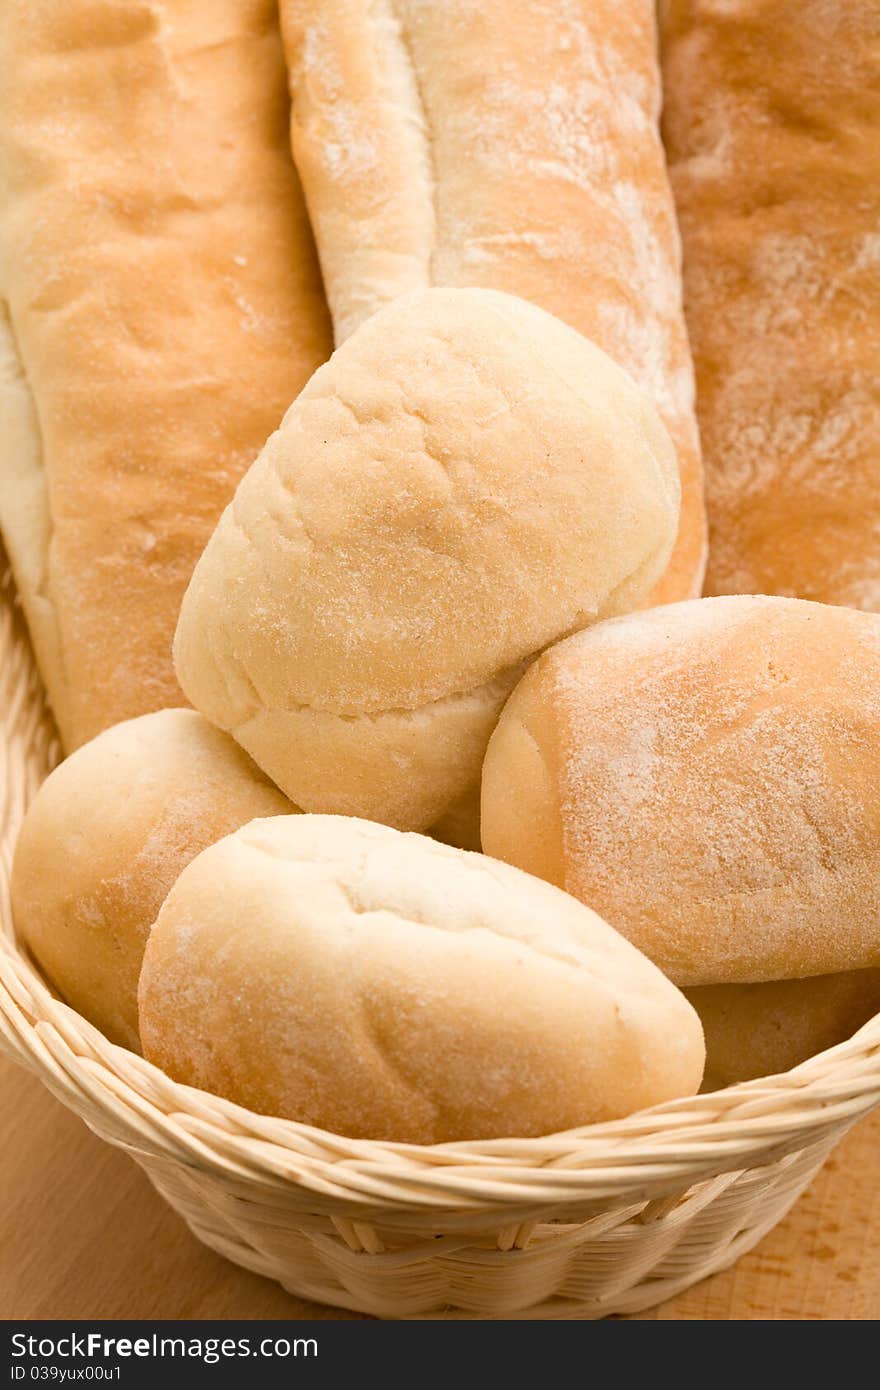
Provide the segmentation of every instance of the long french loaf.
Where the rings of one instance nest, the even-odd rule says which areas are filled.
[[[696,365],[710,530],[707,593],[776,593],[880,610],[880,0],[669,0],[664,9],[665,132],[684,245],[685,303]]]
[[[694,416],[692,371],[681,305],[678,236],[657,124],[660,95],[653,0],[521,0],[514,6],[494,0],[282,0],[281,13],[292,95],[292,144],[316,233],[338,343],[376,309],[404,292],[431,285],[496,288],[527,298],[577,328],[622,365],[653,398],[676,444],[684,486],[678,545],[654,598],[667,601],[698,593],[705,560],[700,455]]]
[[[285,75],[274,4],[266,0],[40,0],[3,0],[0,19],[0,522],[64,744],[70,749],[113,722],[183,700],[171,668],[171,640],[182,594],[196,560],[234,486],[307,378],[330,350],[329,324],[308,225],[289,150]]]

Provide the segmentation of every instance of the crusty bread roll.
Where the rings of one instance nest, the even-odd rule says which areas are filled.
[[[619,367],[577,333],[530,304],[493,291],[432,289],[399,298],[365,323],[313,377],[239,487],[196,568],[182,607],[175,643],[176,672],[188,697],[212,722],[230,731],[296,804],[306,810],[361,815],[409,830],[431,826],[475,786],[496,715],[526,662],[556,638],[642,601],[665,566],[677,525],[678,483],[673,450],[653,407]]]
[[[295,810],[229,738],[191,710],[166,710],[134,719],[107,730],[63,762],[42,785],[26,815],[15,852],[11,888],[15,928],[64,999],[117,1043],[138,1050],[136,990],[145,941],[163,900],[183,867],[202,849],[256,816],[285,814]]]
[[[707,591],[781,594],[880,610],[880,53],[880,0],[668,0],[664,7],[665,132],[684,245],[685,304],[696,366],[710,528]]]
[[[698,987],[684,991],[702,1019],[707,1056],[702,1090],[708,1091],[755,1078],[785,1072],[819,1052],[845,1041],[880,1010],[880,969],[867,969],[802,979]]]
[[[266,0],[2,0],[0,24],[0,523],[62,739],[69,749],[121,719],[182,700],[169,653],[179,603],[197,558],[236,483],[311,372],[330,352],[330,328],[306,216],[289,149],[286,83],[275,5]]]
[[[880,966],[880,616],[789,599],[741,596],[692,601],[601,624],[551,649],[534,665],[511,697],[490,743],[484,767],[482,798],[483,849],[566,888],[624,933],[679,985],[757,982]]]
[[[680,530],[671,561],[653,596],[660,603],[699,594],[706,552],[700,456],[694,413],[693,378],[682,310],[679,241],[658,127],[660,92],[653,0],[480,0],[281,0],[282,27],[290,72],[293,147],[315,230],[339,344],[374,311],[400,294],[431,285],[493,288],[522,296],[563,319],[605,350],[652,396],[677,449],[684,492]]]
[[[286,1117],[351,1136],[419,1143],[547,1133],[614,1117],[697,1089],[705,1056],[699,1020],[684,998],[648,961],[588,909],[550,886],[497,862],[368,822],[335,817],[303,816],[254,821],[204,852],[184,870],[162,907],[147,946],[139,988],[140,1026],[145,1055],[177,1080],[213,1091],[259,1112]]]

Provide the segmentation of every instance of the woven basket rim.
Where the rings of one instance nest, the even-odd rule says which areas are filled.
[[[537,1138],[466,1141],[430,1146],[347,1138],[292,1121],[258,1115],[222,1098],[175,1082],[145,1059],[109,1042],[97,1029],[54,995],[13,936],[8,882],[12,843],[29,795],[51,760],[48,718],[23,626],[13,606],[10,576],[0,580],[3,601],[0,616],[0,764],[5,791],[0,808],[0,916],[0,1047],[37,1073],[57,1096],[110,1137],[133,1153],[178,1161],[231,1182],[256,1183],[273,1189],[279,1201],[296,1189],[323,1201],[411,1211],[421,1207],[487,1212],[614,1199],[636,1201],[642,1191],[679,1190],[718,1173],[754,1167],[808,1144],[818,1129],[847,1125],[880,1102],[880,1014],[868,1022],[851,1039],[779,1075],[665,1103],[625,1118]]]
[[[324,1194],[408,1206],[428,1198],[444,1206],[495,1208],[506,1195],[513,1201],[557,1199],[571,1201],[625,1194],[664,1167],[672,1188],[689,1185],[707,1172],[751,1167],[790,1138],[805,1143],[813,1126],[848,1122],[880,1101],[880,1015],[864,1026],[850,1040],[812,1058],[790,1072],[667,1103],[619,1120],[536,1138],[466,1141],[430,1146],[347,1138],[292,1121],[257,1114],[221,1098],[174,1081],[145,1059],[107,1041],[97,1029],[53,995],[28,959],[5,936],[0,947],[0,1043],[58,1090],[84,1090],[133,1132],[129,1147],[159,1153],[230,1176],[283,1184],[292,1181]]]

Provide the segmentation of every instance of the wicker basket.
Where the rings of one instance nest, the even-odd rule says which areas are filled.
[[[880,1016],[851,1040],[784,1075],[659,1107],[618,1122],[539,1139],[450,1144],[431,1148],[349,1140],[290,1122],[261,1117],[205,1093],[176,1084],[140,1058],[115,1046],[52,994],[14,940],[8,890],[12,847],[27,801],[52,763],[54,740],[8,575],[0,601],[0,1044],[104,1139],[128,1151],[199,1238],[228,1258],[312,1299],[385,1317],[591,1318],[646,1309],[735,1261],[781,1218],[850,1125],[880,1101]]]

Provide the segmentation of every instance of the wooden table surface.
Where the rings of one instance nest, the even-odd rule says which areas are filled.
[[[349,1318],[353,1315],[297,1300],[275,1284],[233,1266],[198,1243],[126,1156],[101,1142],[46,1092],[36,1079],[0,1057],[0,1319],[48,1319]],[[878,1111],[850,1134],[784,1222],[735,1267],[699,1285],[660,1308],[641,1315],[646,1318],[732,1320],[873,1320],[880,1317],[880,1115]]]

